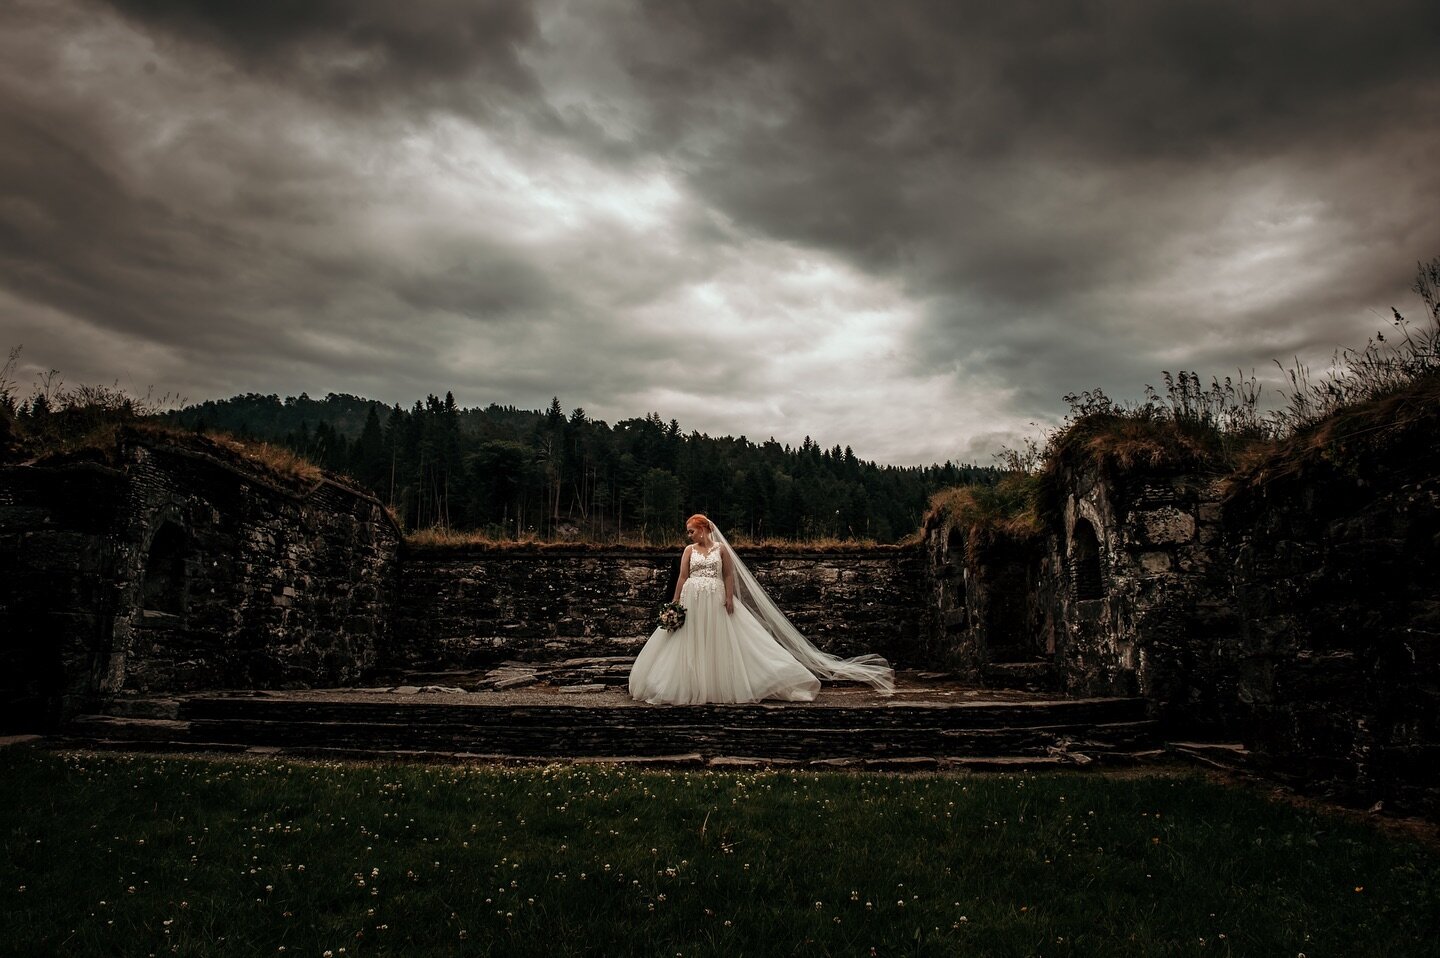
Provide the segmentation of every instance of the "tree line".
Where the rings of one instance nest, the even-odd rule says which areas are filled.
[[[409,409],[336,393],[317,400],[302,393],[299,397],[251,394],[189,406],[167,416],[187,428],[216,430],[281,444],[329,470],[345,474],[392,506],[407,530],[433,528],[479,532],[495,538],[581,538],[593,541],[671,541],[679,535],[686,515],[703,511],[725,530],[751,538],[870,540],[889,543],[914,532],[933,492],[958,484],[995,482],[997,469],[950,463],[920,467],[888,466],[858,459],[848,446],[824,448],[807,437],[799,446],[685,431],[656,413],[611,424],[590,418],[582,407],[565,414],[558,397],[543,412],[493,404],[484,408],[459,408],[451,393],[417,402]]]

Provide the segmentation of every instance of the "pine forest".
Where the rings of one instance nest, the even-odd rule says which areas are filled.
[[[477,533],[494,539],[583,540],[593,542],[670,542],[681,537],[685,516],[700,511],[745,540],[822,540],[894,542],[914,533],[932,493],[962,483],[990,483],[998,474],[997,469],[950,463],[920,467],[889,466],[858,459],[849,447],[824,448],[807,437],[799,446],[683,431],[679,423],[655,413],[609,425],[577,408],[566,415],[557,397],[544,412],[505,406],[460,409],[450,393],[404,408],[333,393],[318,401],[302,393],[299,397],[251,394],[189,406],[166,416],[175,423],[195,430],[214,430],[284,446],[372,491],[392,508],[406,530],[436,529]]]

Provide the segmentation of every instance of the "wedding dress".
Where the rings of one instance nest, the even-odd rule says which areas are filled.
[[[820,689],[820,681],[773,639],[750,611],[737,601],[733,614],[726,611],[720,546],[716,544],[707,555],[692,547],[689,576],[682,587],[680,601],[687,613],[684,623],[672,633],[658,627],[640,652],[630,674],[630,696],[655,704],[689,704],[751,702],[767,699],[812,701]]]
[[[893,690],[893,672],[884,660],[872,654],[844,660],[814,648],[781,614],[732,550],[730,556],[736,579],[734,613],[726,612],[723,553],[729,546],[712,523],[713,546],[707,553],[691,546],[689,576],[683,584],[679,601],[687,610],[685,622],[672,633],[658,627],[645,644],[632,667],[628,688],[632,697],[653,704],[740,703],[772,699],[809,702],[817,696],[821,679],[845,678],[869,682],[886,695]]]

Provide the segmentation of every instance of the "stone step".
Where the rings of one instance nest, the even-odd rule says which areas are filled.
[[[1040,755],[1062,742],[1068,751],[1101,753],[1145,749],[1157,738],[1154,724],[1148,721],[1100,726],[1063,726],[1017,729],[880,729],[865,727],[810,729],[781,727],[669,726],[634,724],[519,725],[479,727],[373,724],[350,722],[278,722],[228,720],[190,722],[182,739],[237,745],[299,746],[456,751],[547,757],[626,754],[661,755],[693,751],[708,755],[741,755],[802,759],[896,755],[969,756]]]
[[[401,725],[411,727],[466,727],[470,728],[527,726],[563,728],[614,725],[681,727],[782,727],[788,730],[837,728],[904,729],[981,729],[1100,725],[1141,721],[1147,717],[1145,700],[1116,698],[906,705],[833,706],[769,703],[734,705],[661,706],[616,706],[576,704],[550,705],[503,705],[378,701],[303,699],[277,697],[212,695],[191,697],[180,705],[177,718],[193,720],[245,720],[294,723],[323,722]]]
[[[175,719],[178,715],[181,699],[173,697],[157,696],[120,696],[112,699],[105,705],[105,712],[108,716],[142,718]]]
[[[624,685],[635,660],[633,655],[619,656],[594,656],[524,662],[507,661],[488,669],[406,670],[377,674],[374,678],[389,681],[396,685],[445,685],[476,689],[512,686],[518,678],[562,684],[602,682],[614,685]]]
[[[997,689],[1011,689],[1035,692],[1056,692],[1060,687],[1060,676],[1051,661],[1024,661],[1020,662],[996,662],[985,665],[982,669],[982,679],[986,687]]]
[[[1228,771],[1241,771],[1252,770],[1256,767],[1253,755],[1242,743],[1187,741],[1175,741],[1166,743],[1166,747],[1171,753],[1193,762]]]
[[[660,735],[661,730],[616,728],[578,736],[573,730],[519,728],[504,734],[448,734],[443,729],[416,736],[396,727],[371,727],[326,723],[175,723],[161,727],[163,720],[117,719],[110,722],[77,721],[66,730],[67,745],[185,751],[244,751],[303,755],[332,753],[503,757],[549,759],[624,756],[659,759],[683,749],[712,761],[721,756],[747,756],[758,761],[855,762],[888,759],[921,762],[927,759],[975,765],[1086,764],[1097,759],[1129,761],[1151,751],[1157,733],[1151,723],[1134,723],[1130,728],[1086,729],[1077,740],[1075,728],[985,731],[882,736],[871,730],[831,730],[825,733],[797,734],[789,730],[684,730],[682,734]]]
[[[710,762],[729,755],[777,762],[900,760],[1039,760],[1084,764],[1097,758],[1133,755],[1155,749],[1159,737],[1156,723],[1145,718],[1144,701],[1120,699],[918,705],[832,706],[766,704],[689,706],[404,704],[350,699],[318,700],[259,694],[203,695],[182,701],[175,719],[128,716],[80,716],[64,732],[75,743],[156,748],[169,744],[179,749],[280,750],[295,755],[327,751],[558,758],[629,756],[650,760],[677,754],[698,754]]]
[[[853,770],[877,772],[919,772],[953,770],[1014,772],[1041,769],[1057,770],[1085,768],[1094,762],[1078,755],[972,756],[906,756],[815,758],[800,759],[757,756],[707,756],[694,752],[677,754],[639,755],[623,753],[565,757],[573,764],[609,764],[662,769],[700,767],[723,770],[775,767],[816,770]],[[554,762],[554,757],[459,751],[302,746],[286,747],[161,740],[132,741],[116,738],[89,738],[73,735],[56,739],[23,735],[55,747],[155,754],[241,754],[334,761],[401,761],[435,763],[521,764]],[[1104,763],[1134,764],[1152,752],[1102,754]]]
[[[65,735],[79,738],[121,740],[139,742],[177,742],[189,740],[193,723],[183,720],[103,715],[78,715],[71,719],[65,729]]]

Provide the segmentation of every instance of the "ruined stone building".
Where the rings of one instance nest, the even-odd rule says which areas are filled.
[[[1140,696],[1171,736],[1243,741],[1267,768],[1357,797],[1384,797],[1435,813],[1440,770],[1440,421],[1432,405],[1379,431],[1352,422],[1352,432],[1294,443],[1237,472],[1220,474],[1192,463],[1122,464],[1083,454],[1060,457],[1047,474],[1043,521],[1026,535],[994,532],[938,510],[913,545],[817,551],[757,550],[746,559],[802,630],[832,652],[877,651],[901,667],[952,671],[973,680],[1075,697]],[[204,438],[124,432],[113,455],[0,467],[0,713],[6,729],[49,729],[117,694],[352,685],[408,668],[474,667],[497,661],[626,652],[637,647],[665,593],[675,550],[565,546],[409,548],[381,502],[332,478],[268,470]]]

